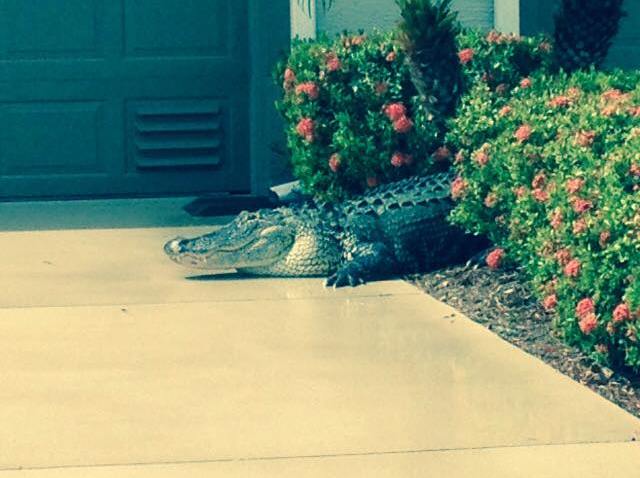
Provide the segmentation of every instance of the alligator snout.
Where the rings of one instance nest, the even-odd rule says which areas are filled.
[[[185,239],[181,238],[182,237],[178,237],[170,241],[165,244],[164,249],[167,255],[174,256],[185,252]]]

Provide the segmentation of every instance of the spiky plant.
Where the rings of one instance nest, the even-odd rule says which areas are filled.
[[[462,91],[463,79],[461,67],[458,56],[456,38],[461,29],[456,14],[451,11],[451,0],[395,0],[401,11],[402,20],[399,25],[398,39],[410,56],[413,81],[419,93],[430,106],[443,115],[449,115],[454,112]]]
[[[618,32],[621,19],[625,14],[622,8],[624,0],[562,0],[561,6],[555,17],[555,27],[556,59],[560,67],[567,71],[573,71],[594,66],[599,67],[605,60],[614,38]]]

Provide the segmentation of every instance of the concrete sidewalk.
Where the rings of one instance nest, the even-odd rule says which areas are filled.
[[[162,243],[176,233],[197,234],[205,228],[0,232],[0,478],[30,477],[284,477],[573,477],[634,476],[640,468],[640,422],[617,407],[518,350],[456,312],[401,281],[377,283],[352,290],[325,290],[321,280],[239,279],[235,275],[203,276],[180,268],[163,257]]]

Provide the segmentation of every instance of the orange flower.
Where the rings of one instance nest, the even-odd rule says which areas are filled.
[[[518,142],[523,143],[529,140],[532,134],[533,130],[531,126],[527,124],[522,124],[515,133],[514,136],[518,141]]]
[[[386,61],[389,62],[393,62],[397,59],[397,55],[395,51],[391,51],[386,57]]]

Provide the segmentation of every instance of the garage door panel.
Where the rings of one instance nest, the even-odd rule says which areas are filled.
[[[249,73],[247,0],[0,0],[0,191],[0,197],[100,196],[113,195],[188,194],[218,191],[248,192],[250,186],[249,163]]]
[[[135,57],[146,56],[160,57],[165,56],[176,57],[187,56],[211,57],[229,55],[229,0],[216,1],[204,0],[164,0],[161,8],[157,8],[157,0],[126,0],[125,5],[125,33],[126,55]]]
[[[1,5],[0,13],[4,19],[2,23],[3,31],[0,50],[3,59],[22,60],[46,60],[64,58],[99,58],[103,56],[104,13],[103,6],[104,0],[4,0]]]
[[[103,103],[98,101],[31,101],[33,102],[5,104],[0,106],[0,155],[1,171],[4,176],[68,175],[83,173],[106,173],[105,159],[103,154],[105,119]]]

